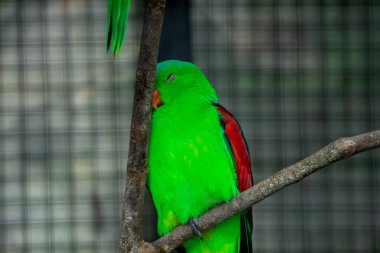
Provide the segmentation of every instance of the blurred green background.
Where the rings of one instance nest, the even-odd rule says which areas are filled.
[[[125,178],[135,70],[138,53],[144,3],[133,0],[124,49],[116,60],[105,52],[106,0],[0,0],[0,253],[31,252],[116,252]],[[259,181],[310,154],[337,138],[377,129],[380,125],[380,3],[376,1],[336,1],[180,0],[168,0],[169,5],[162,40],[160,59],[175,58],[191,60],[202,69],[218,92],[221,103],[233,112],[242,125],[251,151],[255,182]],[[380,252],[380,150],[373,150],[329,167],[311,176],[302,182],[278,193],[254,207],[253,252]],[[144,237],[149,240],[155,239],[155,215],[151,200],[148,195],[144,217]]]

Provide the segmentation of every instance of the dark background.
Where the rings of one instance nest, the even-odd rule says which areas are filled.
[[[0,252],[10,253],[25,252],[115,252],[117,247],[129,136],[134,80],[142,22],[143,4],[133,0],[124,49],[115,61],[105,50],[106,0],[24,0],[12,1],[0,0]],[[339,137],[357,134],[380,128],[380,5],[378,1],[335,1],[205,0],[179,1],[169,0],[159,59],[190,59],[202,69],[218,92],[221,103],[232,111],[240,122],[247,138],[253,160],[254,177],[256,182],[297,161]],[[380,150],[373,150],[329,167],[263,201],[254,207],[253,252],[380,252]],[[151,241],[155,236],[155,213],[148,197],[144,218],[144,237]]]

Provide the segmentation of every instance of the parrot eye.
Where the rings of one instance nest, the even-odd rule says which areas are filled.
[[[175,80],[176,77],[174,73],[170,73],[167,77],[166,81],[167,79],[167,82],[171,82],[171,81]]]

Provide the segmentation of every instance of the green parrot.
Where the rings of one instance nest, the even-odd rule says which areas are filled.
[[[206,231],[200,232],[196,224],[196,218],[211,208],[221,203],[226,202],[253,185],[248,147],[238,123],[234,117],[227,109],[220,105],[215,91],[198,67],[191,63],[174,60],[158,63],[152,102],[153,107],[149,149],[149,172],[147,182],[150,191],[158,214],[158,235],[165,235],[181,224],[190,223],[195,233],[199,235],[183,244],[179,251],[188,253],[239,252],[251,252],[252,248],[251,239],[252,221],[251,210],[244,212],[229,219]]]
[[[126,28],[127,24],[129,11],[130,7],[130,0],[108,0],[108,7],[107,30],[106,34],[107,38],[107,43],[106,47],[108,52],[111,46],[115,57],[117,56],[120,51],[123,44],[126,32]]]

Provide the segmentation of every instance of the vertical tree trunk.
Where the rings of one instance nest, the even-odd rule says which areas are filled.
[[[124,204],[122,216],[121,234],[119,244],[119,252],[137,252],[139,247],[144,243],[141,237],[141,219],[144,201],[144,194],[147,171],[148,146],[150,126],[151,110],[151,103],[152,91],[155,78],[158,49],[166,2],[165,0],[148,0],[146,10],[140,46],[140,51],[136,75],[136,81],[132,117],[127,172],[126,188],[124,198]]]

